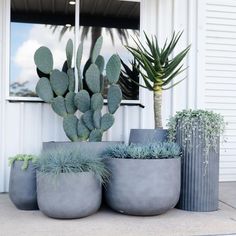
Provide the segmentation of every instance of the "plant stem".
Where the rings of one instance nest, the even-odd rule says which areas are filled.
[[[162,89],[160,88],[156,90],[154,90],[154,117],[155,125],[155,129],[160,128],[162,128],[162,117],[161,113],[162,107]]]

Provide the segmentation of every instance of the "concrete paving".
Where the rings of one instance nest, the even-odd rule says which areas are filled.
[[[205,213],[189,212],[176,209],[171,210],[165,214],[153,217],[138,217],[122,215],[114,212],[106,208],[102,208],[99,212],[86,218],[74,220],[59,220],[51,219],[45,216],[39,211],[20,211],[15,208],[10,201],[7,194],[0,194],[0,236],[127,236],[191,236],[228,235],[236,235],[236,183],[225,183],[220,185],[220,206],[218,211],[214,212]]]

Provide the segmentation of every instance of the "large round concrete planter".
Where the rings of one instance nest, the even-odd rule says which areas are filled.
[[[109,141],[105,142],[106,141],[102,142],[44,142],[43,145],[43,150],[48,150],[56,148],[74,149],[77,149],[81,151],[82,152],[88,153],[92,156],[97,157],[101,156],[104,151],[110,146],[115,145],[120,143],[122,142],[116,141]]]
[[[132,129],[131,128],[130,133],[129,143],[136,143],[145,144],[157,142],[163,142],[167,140],[167,130],[165,129]]]
[[[37,202],[36,185],[36,172],[34,167],[31,161],[30,160],[29,165],[26,170],[22,170],[21,168],[23,164],[23,161],[15,161],[11,168],[9,187],[9,196],[14,205],[19,209],[24,210],[37,210],[38,208]]]
[[[107,166],[111,172],[111,177],[106,187],[105,196],[107,204],[114,210],[124,214],[144,216],[158,215],[167,211],[175,206],[179,200],[180,188],[180,158],[166,159],[152,159],[148,160],[132,159],[123,159],[109,158],[106,160]]]
[[[85,217],[90,215],[96,212],[100,208],[102,196],[102,187],[100,182],[93,173],[88,172],[76,173],[66,173],[60,174],[56,176],[49,174],[44,174],[40,172],[37,172],[37,192],[39,209],[46,215],[53,218],[64,219],[71,219]]]
[[[196,129],[195,135],[192,139],[192,147],[186,146],[183,150],[183,156],[181,159],[181,189],[180,198],[177,207],[180,209],[191,211],[204,212],[214,211],[218,210],[219,190],[219,140],[217,151],[211,150],[208,157],[207,164],[204,153],[204,148],[201,141],[199,139],[199,135]],[[178,129],[177,131],[176,142],[181,146],[183,145],[182,134],[183,130]]]

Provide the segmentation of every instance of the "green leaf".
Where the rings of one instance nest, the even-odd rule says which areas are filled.
[[[67,112],[65,104],[65,99],[61,96],[59,96],[53,99],[51,104],[52,108],[54,111],[55,112],[60,116],[64,117],[67,116]]]
[[[50,81],[53,91],[59,96],[63,96],[67,90],[69,85],[69,79],[66,73],[60,71],[56,69],[54,70],[53,70],[50,76]]]
[[[85,76],[86,82],[90,90],[94,93],[99,93],[101,89],[100,84],[100,72],[96,64],[91,64],[85,74]]]
[[[35,54],[34,55],[34,61],[38,69],[42,72],[46,74],[48,74],[52,71],[53,67],[53,56],[51,52],[48,48],[43,46],[36,50]]]
[[[108,81],[112,84],[113,83],[117,83],[119,79],[121,68],[121,64],[120,59],[118,55],[115,54],[111,56],[107,63],[106,68],[106,73]]]
[[[84,113],[85,112],[89,110],[90,108],[90,97],[89,93],[85,90],[81,90],[75,95],[74,99],[74,103],[77,108],[82,112]]]
[[[48,79],[44,77],[41,77],[36,86],[36,92],[39,97],[44,101],[48,103],[50,103],[54,97],[52,89],[50,83]]]
[[[75,113],[77,109],[74,103],[74,101],[75,93],[73,92],[68,92],[65,97],[65,101],[66,109],[68,113],[69,114],[73,114]]]
[[[67,116],[63,119],[63,128],[68,138],[72,141],[78,141],[79,139],[77,135],[77,126],[78,120],[76,116],[71,114]]]
[[[92,63],[96,63],[95,62],[100,53],[103,41],[103,37],[101,35],[96,41],[96,42],[92,51],[91,59]]]
[[[68,68],[71,68],[73,55],[73,43],[71,39],[69,39],[66,45],[66,52],[67,62]]]

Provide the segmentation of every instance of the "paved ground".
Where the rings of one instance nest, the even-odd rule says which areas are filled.
[[[236,235],[236,182],[220,184],[220,209],[216,212],[204,213],[188,212],[174,209],[162,215],[153,217],[139,217],[127,216],[116,213],[108,209],[102,209],[96,214],[86,218],[75,220],[56,220],[48,218],[38,211],[29,212],[17,210],[10,202],[7,194],[0,194],[0,236],[127,236],[191,236],[228,235]]]

